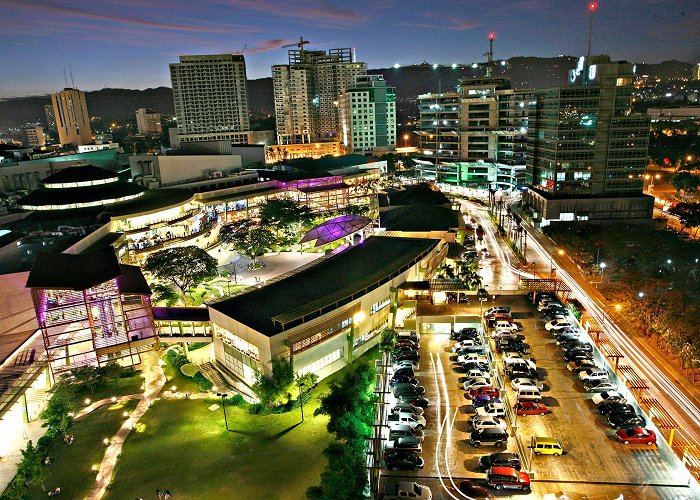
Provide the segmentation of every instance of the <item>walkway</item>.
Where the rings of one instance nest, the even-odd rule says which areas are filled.
[[[145,379],[145,390],[140,401],[128,419],[124,422],[119,430],[111,440],[101,464],[93,487],[89,492],[86,498],[92,500],[98,500],[102,498],[111,481],[115,465],[120,454],[125,440],[130,432],[150,406],[155,398],[157,398],[166,380],[158,359],[157,353],[153,352],[141,353],[143,372]]]

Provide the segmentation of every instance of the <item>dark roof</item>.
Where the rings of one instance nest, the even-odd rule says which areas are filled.
[[[448,245],[447,259],[457,260],[460,259],[463,253],[467,252],[467,248],[460,244],[455,242],[449,242]]]
[[[17,201],[17,206],[28,206],[67,205],[75,203],[87,203],[118,198],[143,193],[147,188],[131,183],[118,181],[111,183],[92,186],[68,188],[42,188],[31,192]]]
[[[78,255],[53,252],[39,252],[33,265],[26,284],[27,288],[39,288],[73,290],[84,290],[118,277],[122,272],[113,248],[106,248],[89,254],[82,254]]]
[[[308,314],[306,321],[318,316],[319,309],[338,306],[351,302],[353,294],[365,293],[366,289],[373,289],[392,278],[392,274],[397,273],[429,253],[440,241],[436,239],[427,239],[372,236],[360,244],[335,255],[323,259],[316,264],[277,282],[217,303],[209,304],[210,307],[268,336],[279,334],[282,330],[281,324],[287,324],[288,328],[301,323],[301,318]]]
[[[185,321],[206,322],[210,320],[208,308],[204,307],[153,307],[152,310],[154,319],[164,321]]]
[[[113,247],[113,244],[119,240],[123,235],[125,233],[117,232],[110,232],[90,245],[80,252],[80,254],[91,253],[98,250],[109,247]]]
[[[347,183],[343,182],[338,182],[340,183],[327,184],[312,186],[306,186],[298,187],[297,189],[302,192],[306,193],[321,192],[325,191],[334,190],[346,189],[350,187]]]
[[[285,165],[305,171],[317,172],[362,165],[381,161],[376,158],[353,154],[336,157],[332,156],[315,159],[306,158],[284,161]]]
[[[426,183],[416,184],[418,185],[407,186],[404,190],[387,191],[389,202],[391,206],[416,204],[445,205],[450,203],[449,199],[440,191]]]
[[[113,178],[118,178],[118,173],[90,165],[78,165],[65,168],[45,178],[41,182],[44,184],[55,184],[62,183],[83,182],[108,179]]]
[[[143,274],[138,266],[119,264],[121,273],[117,278],[117,285],[120,292],[130,294],[151,295],[151,290]]]
[[[426,204],[403,205],[380,213],[380,226],[389,231],[411,231],[415,232],[428,231],[445,231],[459,227],[459,212],[445,207]]]
[[[430,281],[408,281],[399,285],[397,289],[406,290],[430,290]]]

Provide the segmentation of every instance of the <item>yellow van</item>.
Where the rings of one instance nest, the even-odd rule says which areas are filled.
[[[534,451],[535,455],[543,455],[541,454],[557,456],[566,454],[558,440],[551,437],[533,437],[531,447]]]

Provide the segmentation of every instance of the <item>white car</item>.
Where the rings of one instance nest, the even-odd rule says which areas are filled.
[[[486,355],[477,353],[468,353],[463,355],[458,356],[457,361],[459,364],[463,364],[469,362],[489,363]]]
[[[615,402],[626,403],[626,399],[623,395],[616,391],[609,391],[597,393],[593,395],[592,400],[594,404],[598,405],[604,402]]]
[[[592,393],[598,393],[614,391],[618,391],[618,386],[611,382],[604,381],[594,385],[584,385],[587,392]]]
[[[426,421],[425,417],[421,415],[417,415],[410,412],[399,412],[387,415],[387,423],[390,428],[395,427],[399,425],[409,425],[412,427],[418,427],[420,430],[426,426]]]
[[[477,389],[481,387],[488,387],[492,386],[491,380],[489,378],[485,378],[481,378],[473,379],[468,380],[463,383],[463,389],[466,391],[470,391],[474,389]]]
[[[455,343],[452,348],[452,352],[456,352],[463,349],[473,348],[474,349],[483,349],[483,345],[480,342],[472,340],[463,340],[463,341]]]
[[[406,366],[412,368],[414,372],[418,370],[419,368],[419,364],[417,361],[403,360],[404,361],[399,361],[394,363],[393,366],[393,370],[395,371],[399,368]]]
[[[514,323],[507,321],[500,320],[495,323],[494,327],[496,330],[513,331],[518,331],[519,329],[518,325]]]
[[[497,341],[503,339],[507,339],[518,340],[518,334],[516,331],[496,330],[490,334],[490,338],[491,338]]]
[[[501,417],[506,417],[505,408],[502,403],[490,403],[482,407],[476,408],[476,415],[480,417],[484,416]]]
[[[397,413],[406,412],[411,413],[415,415],[423,415],[424,409],[420,407],[413,405],[409,403],[397,403],[390,409],[390,413]]]
[[[579,377],[582,381],[603,380],[601,379],[608,380],[608,375],[607,371],[598,369],[590,369],[579,372]]]
[[[507,423],[503,420],[497,417],[489,416],[483,416],[476,414],[470,422],[473,429],[478,430],[489,428],[499,428],[505,430],[507,427]]]
[[[575,328],[575,325],[571,321],[563,319],[555,319],[545,324],[545,329],[548,331],[553,331],[562,330],[566,328]]]
[[[511,387],[516,393],[520,387],[529,386],[527,387],[535,386],[538,390],[542,391],[544,386],[542,383],[530,378],[516,378],[511,381]]]
[[[480,370],[475,368],[468,370],[465,374],[465,376],[467,380],[477,378],[485,378],[489,379],[490,375],[488,371],[486,370]]]
[[[537,310],[541,312],[543,310],[552,305],[561,305],[559,301],[547,299],[543,299],[538,303]]]

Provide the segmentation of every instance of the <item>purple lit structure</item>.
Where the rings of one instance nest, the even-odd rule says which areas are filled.
[[[315,227],[305,234],[299,243],[304,243],[316,240],[315,247],[318,247],[345,237],[361,230],[372,222],[370,218],[364,216],[352,215],[345,215],[327,221]]]

